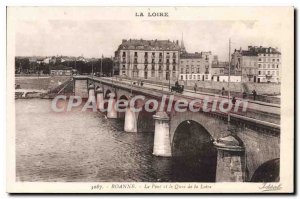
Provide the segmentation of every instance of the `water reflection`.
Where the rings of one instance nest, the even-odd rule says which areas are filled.
[[[60,113],[54,113],[51,109],[51,101],[47,100],[32,99],[30,100],[16,100],[16,173],[18,181],[75,182],[85,182],[89,181],[100,182],[110,181],[119,182],[125,181],[130,182],[138,181],[143,182],[175,182],[208,181],[212,178],[207,179],[207,172],[214,169],[214,165],[210,165],[210,159],[189,159],[157,157],[152,155],[154,137],[153,132],[147,133],[125,133],[123,130],[123,124],[124,120],[112,119],[107,119],[103,114],[91,112],[83,112],[76,110],[72,112]]]

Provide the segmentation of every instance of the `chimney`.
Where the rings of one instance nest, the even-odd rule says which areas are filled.
[[[176,39],[176,44],[179,45],[179,41],[177,40]]]

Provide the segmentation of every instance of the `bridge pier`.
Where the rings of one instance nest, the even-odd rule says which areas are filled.
[[[238,139],[231,135],[225,137],[223,137],[214,142],[215,147],[216,147],[218,152],[217,157],[216,180],[216,182],[244,182],[245,180],[245,149],[241,141],[238,140]]]
[[[104,102],[103,91],[101,87],[98,87],[95,92],[96,95],[97,109],[102,112],[104,109]]]
[[[93,100],[91,99],[95,97],[95,88],[94,84],[90,84],[88,87],[88,101],[89,101]]]
[[[124,130],[126,132],[138,133],[137,132],[137,120],[135,112],[132,111],[129,106],[126,109],[125,115]]]
[[[169,131],[169,121],[170,119],[166,112],[157,112],[153,117],[155,121],[155,125],[154,142],[153,155],[158,156],[170,157],[172,156],[171,151],[170,132]]]
[[[116,103],[116,95],[113,91],[112,93],[107,94],[109,95],[109,97],[107,111],[107,118],[109,118],[113,119],[117,118],[118,115],[117,112],[115,105]]]

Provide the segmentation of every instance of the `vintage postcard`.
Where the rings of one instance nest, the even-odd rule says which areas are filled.
[[[7,7],[7,192],[14,193],[247,193],[294,193],[294,7]]]

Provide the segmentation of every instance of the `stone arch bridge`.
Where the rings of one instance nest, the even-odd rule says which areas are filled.
[[[124,131],[129,132],[145,132],[150,131],[154,132],[154,141],[153,154],[157,156],[174,157],[192,157],[194,158],[205,157],[211,160],[211,164],[204,166],[207,170],[202,172],[209,172],[213,173],[213,179],[217,182],[272,182],[279,181],[280,139],[280,116],[275,113],[268,113],[258,110],[249,110],[249,113],[241,114],[231,114],[231,127],[228,131],[227,119],[227,115],[216,112],[193,112],[189,111],[181,112],[174,111],[172,107],[169,112],[165,109],[149,112],[145,111],[145,104],[146,100],[155,99],[159,101],[159,108],[162,103],[167,103],[170,99],[162,102],[162,95],[170,95],[170,92],[158,89],[150,88],[107,78],[92,78],[85,76],[76,76],[74,79],[74,94],[86,98],[95,96],[98,102],[106,99],[115,102],[120,99],[129,100],[136,96],[141,95],[145,96],[145,99],[140,99],[136,101],[135,106],[141,108],[141,112],[133,112],[127,107],[125,111],[118,113],[114,108],[106,113],[108,118],[122,118],[125,120],[124,125]],[[174,102],[183,98],[191,99],[191,97],[175,94]]]

